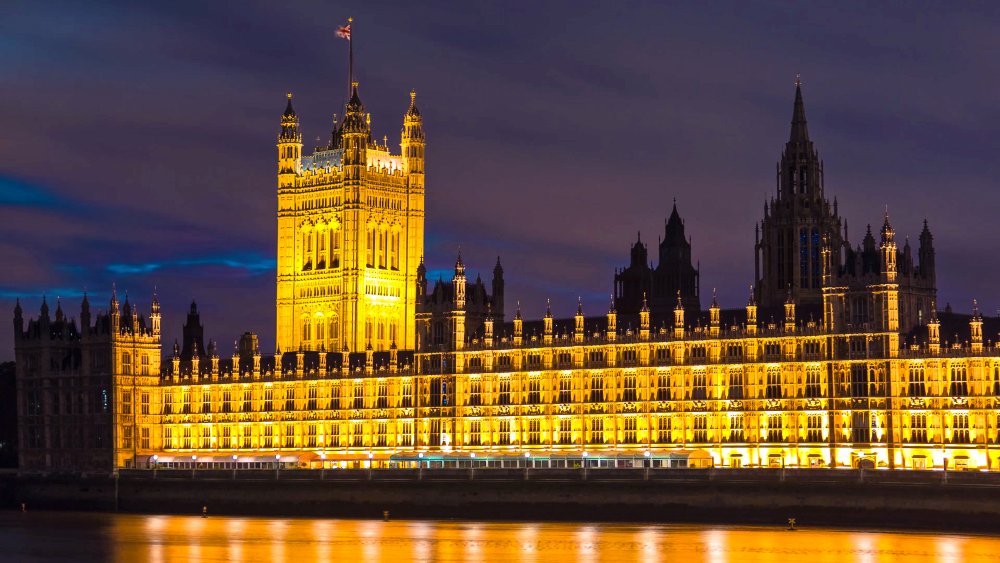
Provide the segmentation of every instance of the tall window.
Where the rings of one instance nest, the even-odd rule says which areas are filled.
[[[659,416],[657,419],[657,442],[663,444],[672,442],[671,433],[671,419],[667,416]]]
[[[729,375],[728,398],[731,400],[740,400],[744,399],[744,376],[741,368],[731,368],[729,371]]]
[[[775,399],[782,398],[781,368],[777,366],[767,367],[766,378],[767,376],[766,394],[766,398],[771,399]]]
[[[910,415],[911,437],[910,442],[924,444],[928,442],[927,423],[927,413],[915,413]]]
[[[528,430],[527,443],[531,445],[537,445],[541,444],[541,421],[537,418],[532,418],[528,420]]]
[[[307,410],[313,411],[317,409],[318,389],[316,385],[309,385],[307,392]]]
[[[804,229],[800,229],[799,238],[800,268],[800,287],[807,288],[809,287],[809,273],[808,262],[809,252],[807,230],[803,228]]]
[[[806,370],[806,377],[805,396],[808,398],[818,398],[822,396],[821,375],[820,366],[808,366]]]
[[[767,422],[768,426],[767,431],[767,440],[770,442],[784,442],[784,431],[782,423],[782,416],[779,414],[773,414],[767,416]]]
[[[364,390],[363,383],[359,381],[356,381],[353,386],[353,409],[360,409],[364,408]]]
[[[339,231],[332,228],[329,232],[331,254],[330,267],[334,268],[339,266],[340,258],[340,246]]]
[[[822,424],[822,415],[818,414],[810,414],[807,418],[807,435],[806,437],[808,442],[819,442],[823,441]]]
[[[911,397],[921,397],[926,396],[926,390],[924,366],[922,364],[918,365],[911,365],[909,368],[909,379],[908,392]]]
[[[376,230],[374,224],[368,228],[367,238],[366,259],[366,265],[369,267],[374,267],[375,263],[376,234]]]
[[[968,395],[967,368],[963,365],[953,365],[951,368],[951,374],[950,395],[953,397],[962,397]]]
[[[660,372],[656,378],[657,383],[656,390],[656,401],[664,401],[669,400],[669,377],[666,373]]]
[[[708,416],[705,414],[697,414],[693,420],[693,441],[696,443],[706,443],[709,441],[708,436]]]
[[[511,383],[508,376],[501,376],[498,381],[498,396],[497,405],[510,405],[511,399]]]
[[[622,401],[627,401],[629,402],[637,400],[636,379],[636,375],[632,374],[624,375],[623,382]]]
[[[590,429],[589,444],[605,444],[604,429],[604,419],[597,417],[590,419]]]
[[[970,443],[969,415],[965,413],[953,415],[952,439],[952,443],[961,444],[965,444]]]
[[[572,377],[568,374],[561,374],[559,382],[559,403],[572,403]]]
[[[469,380],[469,387],[468,406],[481,406],[481,380],[477,377]]]
[[[398,231],[393,231],[391,235],[391,267],[394,271],[399,269],[399,252],[400,235]]]
[[[530,376],[528,382],[528,404],[537,404],[541,402],[540,393],[540,389],[541,385],[539,376]]]
[[[743,414],[731,414],[729,418],[729,442],[745,442],[744,431],[744,418]]]
[[[702,369],[696,369],[692,375],[692,392],[691,396],[692,400],[707,400],[707,377],[706,372]]]
[[[497,441],[498,445],[511,445],[511,421],[508,417],[499,421]]]
[[[812,287],[817,288],[821,287],[821,281],[820,277],[821,271],[820,261],[819,257],[820,253],[820,237],[818,229],[814,227],[811,231],[810,249],[811,263],[811,271]]]
[[[591,376],[590,401],[593,402],[604,402],[604,387],[603,376],[599,374],[595,374]]]
[[[567,418],[557,419],[556,423],[558,426],[558,440],[560,444],[567,445],[572,444],[572,421]]]
[[[482,432],[481,427],[481,421],[475,420],[470,422],[469,441],[469,445],[475,446],[479,446],[482,442],[481,437]]]
[[[622,418],[622,438],[624,444],[633,444],[637,443],[637,422],[636,417],[632,416]]]

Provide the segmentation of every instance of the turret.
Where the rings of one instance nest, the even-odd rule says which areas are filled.
[[[685,328],[685,313],[680,290],[677,293],[677,303],[674,309],[674,338],[679,339],[684,338]]]
[[[390,363],[389,367],[391,373],[398,373],[398,350],[395,341],[393,341],[390,346]]]
[[[418,305],[422,305],[427,292],[426,266],[425,265],[423,256],[421,256],[419,264],[417,268],[417,301]]]
[[[352,190],[360,190],[367,166],[367,149],[370,136],[370,125],[363,105],[358,94],[358,84],[355,80],[352,84],[351,97],[347,104],[342,128],[343,160],[343,170],[345,186]],[[359,201],[360,194],[356,191],[346,196],[350,202]]]
[[[970,320],[970,339],[971,351],[974,353],[981,353],[983,350],[983,334],[982,329],[983,325],[983,321],[979,311],[977,302],[974,298],[973,303],[973,314]]]
[[[617,314],[614,302],[614,295],[612,292],[609,309],[607,313],[607,320],[606,337],[609,342],[612,342],[616,340],[617,332]]]
[[[492,286],[493,310],[494,314],[502,320],[504,315],[504,288],[505,284],[503,276],[503,269],[498,255],[496,264],[493,270]]]
[[[484,322],[484,345],[487,347],[493,347],[494,331],[494,318],[492,314],[492,309],[488,304],[487,313]]]
[[[173,353],[171,359],[172,370],[171,371],[173,381],[175,382],[179,381],[180,375],[180,348],[178,343],[176,339],[173,348]]]
[[[650,311],[648,305],[646,294],[644,292],[642,305],[640,311],[640,339],[645,341],[649,339],[650,333]],[[681,306],[680,292],[678,292],[678,306]],[[683,308],[681,308],[681,324],[683,327]],[[676,318],[676,309],[675,311],[675,320]]]
[[[579,343],[583,341],[584,337],[584,315],[582,309],[582,297],[578,301],[578,306],[575,318],[574,342]]]
[[[281,129],[277,139],[278,157],[278,170],[279,188],[290,187],[294,184],[294,177],[301,172],[302,140],[299,124],[299,120],[292,106],[292,95],[289,91],[287,95],[288,102],[281,118]]]
[[[161,320],[160,305],[157,294],[154,292],[151,305],[151,310],[150,319],[152,334],[158,340],[161,328]]]
[[[711,304],[709,309],[710,317],[710,331],[709,333],[712,338],[716,338],[720,335],[721,319],[721,310],[717,301],[717,296],[716,291],[713,287],[713,295]]]
[[[935,266],[935,253],[933,245],[933,237],[929,229],[927,221],[925,219],[922,231],[919,238],[919,247],[918,251],[919,263],[919,267],[922,277],[930,282],[931,287],[936,287],[934,283],[936,279]]]
[[[452,282],[454,294],[454,305],[455,309],[464,311],[466,303],[466,284],[465,267],[460,253],[457,258]]]
[[[543,319],[543,342],[547,345],[552,343],[553,339],[553,317],[552,315],[550,301],[547,299],[547,307],[545,315]]]
[[[523,323],[519,303],[518,303],[513,323],[513,340],[514,346],[521,346],[523,339]]]
[[[425,138],[422,126],[422,118],[415,103],[416,91],[410,91],[410,105],[404,117],[403,126],[401,133],[401,150],[403,158],[404,172],[407,176],[410,188],[414,190],[423,190],[424,184]]]
[[[459,350],[464,348],[465,338],[466,296],[466,285],[465,266],[459,253],[455,267],[455,273],[452,281],[453,287],[454,302],[452,314],[453,341],[452,346],[452,350]]]
[[[15,339],[20,339],[23,334],[24,328],[23,311],[18,297],[15,304],[13,321],[15,333]]]
[[[374,370],[374,351],[372,346],[370,342],[366,345],[365,354],[365,369],[366,373],[372,373]]]
[[[881,270],[885,280],[888,283],[895,283],[897,278],[897,249],[894,237],[894,231],[890,224],[887,211],[884,216],[884,222],[881,231],[880,253],[881,255]]]
[[[938,319],[936,312],[936,304],[932,301],[931,305],[930,318],[928,325],[928,345],[929,351],[933,354],[938,354],[940,351],[940,322]]]
[[[112,296],[109,305],[109,312],[112,336],[119,334],[121,317],[120,319],[121,314],[115,286],[113,284]]]
[[[791,290],[789,289],[788,296],[784,305],[784,328],[786,332],[794,332],[796,325],[796,305]]]
[[[209,347],[210,369],[210,373],[212,381],[217,381],[219,373],[219,366],[220,360],[217,349],[217,346],[214,340],[210,342]]]
[[[754,295],[754,289],[752,285],[750,287],[750,296],[746,308],[747,319],[746,328],[748,334],[753,335],[757,333],[757,306]]]
[[[828,235],[824,235],[822,240],[820,254],[821,252],[821,278],[823,287],[830,287],[832,283],[833,268],[832,267],[832,250],[830,246],[830,240]]]
[[[200,373],[200,352],[197,343],[194,343],[193,348],[193,354],[191,360],[191,376],[193,381],[198,381]]]
[[[85,291],[83,297],[81,304],[81,313],[80,317],[81,325],[81,334],[84,339],[86,339],[90,333],[91,321],[91,315],[89,301],[87,293]]]
[[[234,340],[234,344],[232,356],[232,366],[231,375],[233,379],[238,379],[241,374],[239,349],[238,342]],[[275,369],[276,373],[280,374],[281,370],[281,356],[280,352],[275,355],[276,364]]]

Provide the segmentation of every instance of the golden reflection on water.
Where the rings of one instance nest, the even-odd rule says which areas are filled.
[[[714,563],[807,560],[813,563],[851,561],[870,563],[886,561],[992,561],[1000,551],[1000,539],[991,537],[859,532],[803,529],[791,533],[780,528],[705,528],[676,526],[610,525],[547,523],[489,523],[355,520],[327,520],[157,516],[116,516],[112,536],[119,541],[115,554],[117,561],[259,561],[263,559],[275,561],[450,561],[461,562],[484,561],[526,562],[547,561],[704,561]]]
[[[0,540],[13,548],[11,560],[36,560],[43,553],[46,561],[108,560],[121,562],[148,561],[153,563],[289,561],[299,563],[318,561],[427,561],[460,562],[499,561],[503,563],[565,561],[711,562],[716,563],[807,561],[811,563],[840,562],[936,561],[953,562],[996,561],[1000,550],[999,537],[891,532],[842,531],[802,528],[792,533],[781,528],[713,527],[624,524],[516,523],[295,519],[231,517],[37,514],[0,515]],[[46,551],[58,548],[53,538],[60,538],[73,548],[55,556]]]

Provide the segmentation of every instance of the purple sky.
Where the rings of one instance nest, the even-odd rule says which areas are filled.
[[[570,315],[581,295],[587,315],[604,313],[615,267],[625,265],[637,231],[655,241],[675,196],[702,267],[702,292],[717,287],[723,307],[743,306],[753,271],[753,226],[774,189],[774,167],[788,134],[796,72],[801,73],[810,133],[825,161],[827,196],[837,196],[856,245],[866,224],[878,222],[887,203],[898,236],[916,237],[926,216],[936,237],[939,301],[967,311],[974,296],[991,316],[1000,306],[997,211],[1000,207],[1000,103],[1000,10],[995,3],[913,3],[905,10],[842,2],[820,10],[814,3],[579,3],[404,3],[252,2],[74,3],[16,1],[5,3],[0,32],[0,309],[8,319],[17,295],[34,317],[42,295],[63,297],[67,312],[76,317],[83,289],[105,307],[112,282],[147,308],[153,285],[160,289],[167,343],[178,334],[188,302],[198,299],[207,336],[228,343],[245,329],[259,332],[264,349],[273,347],[276,179],[275,138],[286,91],[293,91],[305,138],[326,137],[346,91],[346,44],[332,33],[349,15],[354,15],[356,69],[375,134],[396,146],[410,88],[416,88],[427,135],[427,259],[430,270],[450,270],[459,245],[470,271],[488,276],[497,254],[504,258],[509,309],[519,299],[526,316],[537,317],[551,296],[556,315]],[[10,321],[0,331],[0,360],[13,358]]]

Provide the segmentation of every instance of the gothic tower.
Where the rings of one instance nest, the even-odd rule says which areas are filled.
[[[392,154],[386,141],[380,144],[372,139],[371,118],[360,99],[357,82],[353,82],[342,120],[336,124],[330,145],[316,148],[312,155],[302,156],[299,122],[289,98],[278,139],[278,253],[277,276],[277,345],[280,350],[364,351],[370,345],[374,351],[389,350],[394,343],[399,350],[415,348],[415,312],[418,264],[423,252],[425,138],[413,91],[404,117],[399,154]]]
[[[764,307],[781,307],[788,298],[805,307],[818,307],[822,302],[822,278],[821,253],[824,237],[828,237],[832,264],[839,264],[842,248],[841,221],[838,215],[836,202],[831,205],[824,195],[823,165],[813,144],[809,137],[801,88],[801,84],[797,81],[790,135],[777,167],[777,197],[765,204],[765,212],[755,244],[755,270],[759,304]]]

